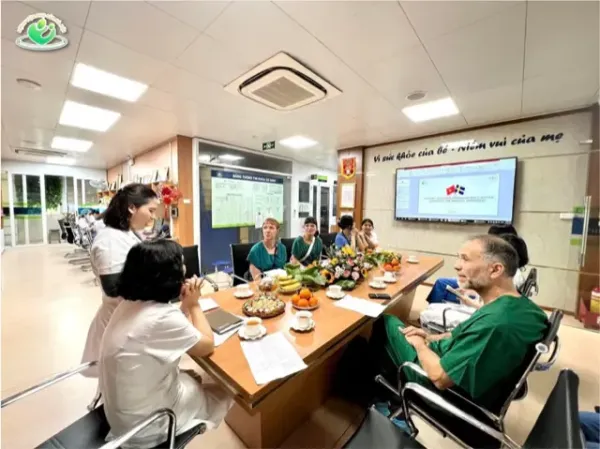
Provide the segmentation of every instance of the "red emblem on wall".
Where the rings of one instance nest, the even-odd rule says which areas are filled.
[[[342,170],[341,174],[344,178],[349,179],[350,179],[355,176],[356,172],[356,158],[345,158],[347,159],[342,159]]]

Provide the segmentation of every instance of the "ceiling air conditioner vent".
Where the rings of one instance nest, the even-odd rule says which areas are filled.
[[[320,101],[326,100],[341,94],[339,90],[309,69],[298,62],[285,53],[279,53],[229,84],[225,88],[228,92],[245,97],[274,109],[282,111],[290,111]]]
[[[46,157],[47,156],[66,156],[68,153],[58,151],[48,150],[29,149],[25,148],[15,148],[15,153],[22,155],[39,157],[40,156]]]

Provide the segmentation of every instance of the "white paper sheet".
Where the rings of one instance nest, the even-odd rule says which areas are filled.
[[[342,299],[334,303],[335,306],[346,309],[355,311],[364,315],[369,316],[375,318],[379,316],[385,309],[387,305],[382,305],[374,302],[363,299],[357,298],[347,295]]]
[[[239,328],[240,327],[237,327],[223,334],[218,334],[214,332],[213,333],[214,342],[214,346],[217,347],[224,343],[226,341],[233,335],[238,332]]]
[[[199,304],[203,312],[206,312],[213,309],[218,308],[218,304],[211,298],[205,298],[199,300]]]
[[[307,366],[303,361],[291,343],[285,337],[280,331],[273,334],[265,336],[263,339],[255,341],[241,341],[242,350],[247,360],[257,385],[262,385],[287,376],[307,368]]]

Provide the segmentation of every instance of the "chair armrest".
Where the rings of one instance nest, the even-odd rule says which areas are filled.
[[[215,293],[219,291],[219,287],[217,283],[213,280],[208,277],[209,276],[205,276],[203,277],[204,281],[205,281],[213,287]]]
[[[412,362],[404,362],[398,369],[398,391],[402,392],[404,385],[405,381],[403,375],[405,369],[409,369],[422,377],[429,380],[427,373],[418,365]]]
[[[444,331],[448,331],[447,321],[446,318],[446,314],[451,310],[455,312],[461,313],[465,315],[470,317],[472,314],[460,308],[447,308],[442,311],[443,325]]]
[[[167,441],[169,449],[173,449],[174,447],[176,431],[176,415],[172,410],[165,408],[156,411],[137,423],[134,427],[124,434],[112,440],[99,449],[119,449],[124,443],[128,441],[138,433],[159,419],[164,417],[168,417],[168,430]]]
[[[550,369],[553,365],[557,359],[560,348],[560,341],[558,336],[556,336],[553,341],[552,348],[552,352],[548,360],[544,362],[537,361],[534,367],[534,371],[546,371]],[[540,353],[546,354],[550,350],[546,345],[542,343],[538,343],[536,347]]]
[[[91,362],[85,363],[75,368],[58,374],[22,391],[10,396],[8,398],[0,400],[0,408],[3,408],[16,402],[26,397],[57,383],[83,371],[97,364],[96,360]]]
[[[232,277],[241,281],[247,284],[251,283],[248,280],[233,273],[231,273],[231,275]]]
[[[410,391],[426,401],[474,427],[490,436],[503,444],[503,447],[507,447],[513,449],[517,449],[521,447],[506,435],[476,419],[448,401],[438,394],[421,385],[413,382],[408,382],[405,387],[402,394],[404,399],[406,396],[406,391]]]

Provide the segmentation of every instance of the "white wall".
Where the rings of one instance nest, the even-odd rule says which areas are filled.
[[[538,269],[540,293],[535,300],[541,305],[573,312],[576,308],[579,272],[578,257],[581,248],[571,244],[571,220],[560,219],[560,214],[572,212],[574,206],[582,206],[586,190],[590,145],[579,143],[591,138],[592,118],[589,111],[423,139],[365,149],[365,191],[364,202],[365,214],[374,220],[382,245],[416,253],[442,255],[446,264],[435,276],[454,276],[453,266],[458,248],[469,235],[487,232],[488,226],[462,225],[443,223],[402,222],[394,220],[395,170],[400,167],[438,164],[516,156],[518,160],[514,224],[528,245],[530,264]],[[445,154],[437,154],[437,148],[443,143],[470,140],[489,143],[486,149],[470,151],[449,151]],[[415,158],[375,162],[377,156],[383,157],[409,151],[416,153]],[[528,144],[512,144],[513,140],[523,135],[536,137],[536,142]],[[540,142],[541,135],[563,133],[563,137],[557,142],[550,141]],[[489,142],[503,139],[507,137],[507,146],[490,148]],[[432,155],[417,155],[426,148],[434,150]]]
[[[338,179],[335,171],[320,168],[315,166],[294,161],[292,166],[291,205],[291,220],[290,218],[291,229],[290,236],[294,237],[301,233],[303,228],[304,218],[298,218],[299,208],[299,200],[298,202],[299,187],[298,183],[301,181],[310,181],[311,175],[317,174],[327,176],[327,183],[319,183],[329,187],[331,199],[329,205],[331,213],[330,220],[330,226],[334,224],[336,219],[335,213],[332,209],[333,203],[333,189],[334,181]],[[312,187],[310,191],[311,207],[310,215],[312,215],[312,201],[315,201],[312,197]]]
[[[81,167],[39,163],[5,160],[1,160],[1,169],[16,174],[46,175],[65,176],[69,176],[81,179],[102,180],[106,180],[106,170],[85,168]]]

